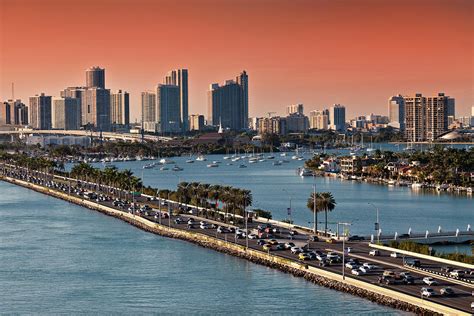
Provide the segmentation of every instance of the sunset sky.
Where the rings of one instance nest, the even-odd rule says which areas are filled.
[[[169,69],[189,68],[190,113],[206,113],[207,90],[210,83],[231,79],[244,69],[249,73],[250,116],[265,115],[268,110],[283,114],[286,104],[304,103],[306,113],[338,103],[346,105],[348,116],[372,113],[387,114],[387,100],[390,95],[415,93],[432,94],[440,91],[456,98],[457,115],[467,115],[473,105],[473,59],[474,21],[472,0],[200,0],[175,1],[129,0],[0,0],[0,100],[11,98],[11,82],[15,82],[15,97],[27,101],[28,96],[43,92],[55,96],[65,87],[85,84],[85,69],[93,65],[106,67],[106,86],[112,90],[123,89],[131,93],[132,121],[140,115],[140,92],[155,88]]]

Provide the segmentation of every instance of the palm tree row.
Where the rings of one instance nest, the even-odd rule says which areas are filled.
[[[329,192],[313,192],[310,196],[307,201],[307,206],[313,213],[315,210],[314,217],[314,232],[317,233],[317,212],[325,212],[325,234],[327,234],[327,226],[328,222],[327,217],[328,212],[334,210],[337,204],[333,195]]]

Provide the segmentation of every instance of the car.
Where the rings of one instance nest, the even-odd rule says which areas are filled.
[[[471,310],[473,310],[474,312],[474,302],[472,302],[471,305]]]
[[[313,260],[317,259],[317,254],[315,252],[311,251],[307,253],[309,254],[307,255],[309,255],[311,260]]]
[[[187,223],[190,224],[194,224],[194,219],[193,218],[189,218]]]
[[[175,223],[178,224],[182,224],[183,222],[183,220],[179,217],[175,219]]]
[[[228,229],[222,226],[218,226],[216,232],[217,230],[217,234],[218,233],[224,234],[229,232]]]
[[[364,265],[363,266],[369,269],[370,270],[376,269],[377,267],[371,263],[366,262],[362,264]]]
[[[361,236],[355,235],[348,237],[348,239],[346,240],[351,241],[360,241],[365,240],[365,238]]]
[[[208,229],[211,227],[207,224],[200,224],[200,228],[203,229]]]
[[[452,271],[453,269],[452,267],[448,266],[445,266],[441,267],[441,272],[448,273]]]
[[[455,294],[452,288],[449,287],[445,287],[440,289],[440,294],[444,296],[453,296]]]
[[[415,279],[410,275],[404,275],[406,276],[402,276],[403,282],[407,285],[411,285],[415,283]]]
[[[407,271],[403,271],[398,274],[402,277],[412,276],[411,275],[411,273]]]
[[[359,267],[359,265],[354,262],[349,262],[345,264],[345,267],[352,270],[354,269],[358,269]]]
[[[302,252],[303,250],[299,247],[295,246],[291,248],[291,252],[294,254],[298,254]]]
[[[287,242],[286,244],[285,242],[285,248],[288,249],[292,249],[290,248],[295,247],[295,244],[291,242]]]
[[[276,250],[285,250],[286,249],[284,244],[280,243],[276,245]]]
[[[272,239],[267,242],[272,245],[277,245],[278,243],[279,242],[275,239]]]
[[[256,239],[259,237],[255,234],[252,233],[248,235],[248,239]]]
[[[369,253],[369,255],[374,256],[380,256],[380,251],[378,250],[371,250]]]
[[[390,257],[397,258],[399,257],[399,254],[395,252],[392,252],[390,255]]]
[[[194,229],[195,228],[194,224],[191,223],[190,225],[188,222],[187,227],[189,229]]]
[[[310,257],[308,253],[300,253],[298,257],[300,260],[310,260]]]
[[[420,267],[421,265],[420,261],[417,259],[409,257],[405,257],[404,262],[405,266],[406,265],[417,267]]]
[[[261,239],[257,241],[257,244],[261,246],[262,246],[267,243],[266,242],[266,241],[262,239]]]
[[[335,240],[331,239],[326,239],[326,243],[335,243]]]
[[[361,271],[365,273],[367,273],[371,270],[367,267],[365,266],[360,266],[359,269]]]
[[[359,269],[352,269],[351,272],[351,274],[359,276],[365,274],[365,272],[363,270]]]
[[[424,297],[430,297],[435,295],[435,294],[434,290],[430,288],[425,288],[425,287],[421,289],[421,296]]]
[[[430,286],[437,285],[438,283],[434,278],[430,277],[425,277],[422,279],[423,283],[424,283]]]
[[[267,243],[263,245],[263,250],[268,251],[272,250],[272,245]]]
[[[200,225],[207,225],[207,222],[205,221],[200,221]]]
[[[395,272],[390,270],[386,270],[383,272],[383,276],[388,277],[395,277]]]
[[[464,275],[464,271],[460,270],[454,270],[450,272],[449,271],[449,276],[452,277],[456,278],[461,277]]]
[[[330,265],[329,261],[325,260],[320,260],[322,261],[319,261],[318,265],[321,267],[325,267]]]
[[[290,230],[289,235],[292,236],[298,235],[298,232],[294,230]]]
[[[326,255],[324,254],[317,254],[316,257],[317,260],[320,261],[327,260],[326,257]]]
[[[315,242],[319,241],[319,240],[318,236],[313,236],[315,235],[309,237],[309,239],[310,241]]]

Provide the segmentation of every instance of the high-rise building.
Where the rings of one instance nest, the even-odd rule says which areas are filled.
[[[96,67],[90,67],[90,68],[86,70],[86,87],[89,88],[100,88],[105,89],[105,70],[106,69],[95,66]]]
[[[392,96],[388,101],[389,122],[389,126],[400,129],[402,131],[404,131],[405,127],[405,106],[404,99],[402,95],[398,95],[396,96]]]
[[[12,124],[11,123],[11,118],[10,103],[6,101],[7,102],[2,102],[0,105],[0,125]]]
[[[28,115],[28,108],[24,103],[20,102],[14,105],[13,113],[13,117],[12,124],[25,126],[28,125],[28,120],[29,122]]]
[[[33,128],[43,130],[50,130],[52,126],[51,117],[51,96],[47,96],[43,93],[39,94],[41,95],[36,95],[29,98],[29,123]]]
[[[52,119],[52,128],[55,129],[72,130],[76,130],[80,129],[81,123],[81,104],[79,99],[66,97],[67,98],[60,97],[58,98],[52,98],[52,107],[51,111]]]
[[[208,93],[208,114],[210,124],[216,126],[220,125],[224,128],[228,128],[232,130],[243,130],[248,128],[248,77],[245,71],[244,71],[238,76],[236,81],[232,80],[227,80],[224,86],[220,86],[216,83],[210,85],[210,89]]]
[[[258,122],[258,126],[257,128],[258,134],[274,134],[283,135],[287,133],[286,122],[286,118],[285,118],[277,116],[273,117],[267,117],[259,118]]]
[[[298,113],[291,113],[293,114],[289,114],[286,118],[286,128],[287,132],[302,133],[304,133],[308,131],[309,127],[309,122],[308,117],[302,114]]]
[[[424,97],[421,93],[414,96],[408,96],[404,97],[405,107],[406,126],[405,135],[406,139],[413,142],[429,140],[432,141],[447,130],[448,126],[447,105],[449,97],[445,96],[444,93],[438,93],[437,96]]]
[[[331,130],[340,131],[344,131],[345,129],[345,108],[344,106],[339,104],[334,104],[336,105],[330,107],[329,112],[329,119],[330,123],[329,127]]]
[[[452,116],[454,120],[456,116],[455,113],[455,99],[450,97],[446,97],[446,116],[448,117]]]
[[[111,123],[115,126],[119,125],[120,126],[128,126],[130,122],[130,114],[129,97],[129,93],[121,90],[117,90],[117,91],[111,94],[110,99]]]
[[[156,93],[151,91],[146,91],[141,93],[141,97],[142,117],[142,122],[147,124],[153,122],[153,124],[156,120]]]
[[[295,104],[287,106],[287,115],[296,114],[304,114],[304,108],[303,104]]]
[[[181,128],[183,132],[188,130],[189,125],[188,118],[189,109],[188,100],[188,69],[176,69],[169,72],[165,78],[164,83],[167,85],[175,85],[179,87],[179,101],[181,117]]]
[[[179,87],[175,85],[169,85],[161,84],[157,86],[156,93],[156,121],[158,124],[159,132],[164,133],[177,133],[181,131],[181,125],[180,98]]]
[[[329,118],[327,114],[326,110],[321,111],[319,110],[315,110],[310,112],[309,121],[310,128],[313,129],[327,130],[328,128],[328,122]]]
[[[81,124],[89,128],[94,128],[100,131],[109,131],[110,129],[111,118],[110,115],[110,90],[101,88],[92,87],[85,89],[82,99],[82,103],[81,114],[82,117]]]
[[[189,130],[192,131],[199,131],[203,129],[205,124],[204,115],[193,114],[189,116]]]

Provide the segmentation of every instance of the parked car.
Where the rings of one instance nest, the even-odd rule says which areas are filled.
[[[440,294],[444,296],[453,296],[454,294],[454,292],[452,288],[448,287],[445,287],[440,289]]]
[[[430,277],[425,277],[422,279],[423,283],[424,283],[430,286],[437,285],[438,283],[434,278]]]
[[[425,288],[425,287],[421,289],[421,296],[424,297],[430,297],[435,295],[435,294],[434,290],[430,288]]]
[[[374,256],[378,256],[380,255],[380,251],[378,250],[371,250],[369,253],[369,255]]]

